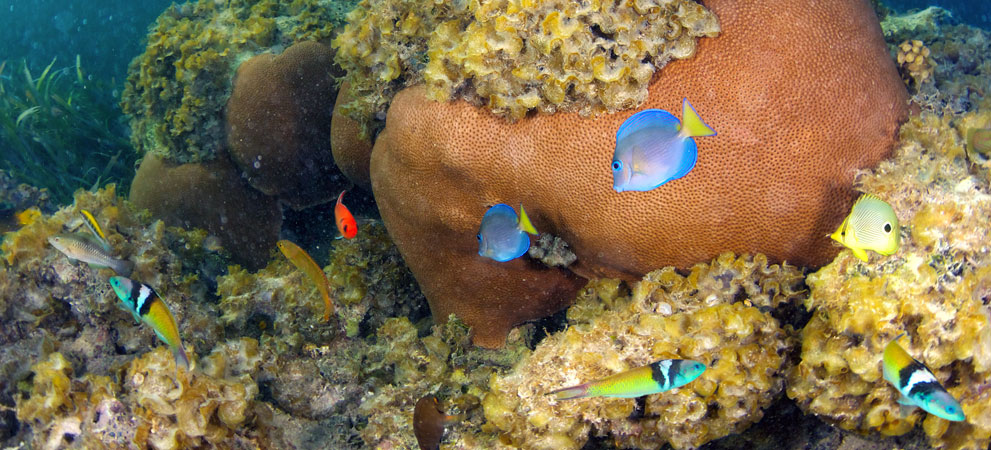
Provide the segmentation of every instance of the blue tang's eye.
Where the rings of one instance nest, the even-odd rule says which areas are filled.
[[[614,160],[612,163],[612,170],[614,171],[618,171],[622,170],[622,162],[618,160]]]
[[[477,234],[476,236],[477,240],[481,241],[482,239],[482,238],[481,234]]]

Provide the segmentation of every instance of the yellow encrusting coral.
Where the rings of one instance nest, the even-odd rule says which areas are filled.
[[[666,443],[676,448],[695,448],[711,440],[739,432],[762,417],[762,409],[768,406],[784,388],[784,374],[790,364],[788,354],[795,342],[777,320],[753,305],[783,303],[800,299],[801,271],[791,266],[769,266],[763,254],[752,257],[724,254],[710,263],[696,265],[687,277],[668,269],[654,271],[633,287],[628,298],[615,282],[592,281],[567,314],[574,323],[566,330],[548,337],[508,375],[493,377],[483,403],[487,419],[510,445],[528,448],[579,448],[589,439],[592,428],[600,435],[610,435],[621,448],[656,448]],[[643,417],[634,421],[629,418],[635,405],[633,399],[593,398],[557,402],[544,395],[554,389],[604,377],[664,358],[684,358],[704,362],[709,368],[699,379],[679,389],[648,396]]]
[[[900,436],[920,423],[932,446],[943,448],[984,448],[991,442],[991,399],[985,393],[991,373],[991,313],[987,286],[991,286],[991,245],[988,218],[991,213],[991,185],[976,176],[963,156],[961,136],[951,126],[949,118],[926,113],[911,118],[901,131],[902,144],[893,158],[858,179],[862,189],[889,201],[904,225],[902,247],[895,255],[869,263],[860,262],[844,251],[833,263],[808,276],[811,293],[805,305],[814,315],[802,332],[802,358],[789,377],[788,393],[802,408],[846,429]],[[903,341],[908,352],[926,365],[962,405],[968,421],[953,424],[918,410],[904,416],[897,401],[901,394],[882,377],[881,362],[884,346],[903,331],[911,337]]]
[[[899,45],[896,60],[903,77],[906,83],[917,88],[927,81],[931,81],[936,64],[932,61],[930,49],[924,45],[921,40],[913,40],[911,41],[906,41]]]
[[[333,45],[339,49],[336,60],[347,72],[354,99],[362,99],[345,110],[351,117],[364,122],[384,110],[392,95],[401,88],[424,80],[431,98],[442,101],[462,96],[499,114],[517,120],[535,108],[543,112],[574,111],[589,114],[635,107],[645,99],[650,77],[670,60],[693,57],[698,37],[713,37],[720,31],[717,18],[695,1],[681,0],[660,3],[615,1],[573,2],[561,0],[485,0],[474,2],[415,2],[409,0],[363,0],[348,18],[348,25]]]

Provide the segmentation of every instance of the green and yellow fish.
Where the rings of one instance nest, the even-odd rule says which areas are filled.
[[[950,421],[964,421],[965,417],[962,407],[954,397],[945,390],[928,368],[920,362],[909,355],[896,341],[906,333],[903,333],[888,343],[884,351],[882,362],[884,378],[892,384],[901,394],[898,404],[914,407],[918,406],[929,413]]]
[[[123,305],[133,316],[137,323],[143,322],[151,327],[160,340],[168,345],[178,365],[190,370],[190,362],[182,344],[177,324],[168,306],[160,296],[149,286],[121,276],[110,277],[110,284]]]
[[[706,370],[706,366],[698,361],[678,359],[664,359],[644,366],[622,372],[603,379],[571,387],[563,388],[550,392],[545,395],[554,395],[557,400],[563,400],[590,397],[606,397],[633,398],[666,391],[686,385],[697,378]]]
[[[890,205],[872,194],[863,194],[854,204],[850,213],[844,220],[836,231],[830,237],[850,249],[854,256],[866,262],[869,258],[865,250],[872,250],[883,255],[891,255],[899,249],[900,235],[898,218]]]

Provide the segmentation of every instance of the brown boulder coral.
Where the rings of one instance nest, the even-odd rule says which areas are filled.
[[[189,228],[203,228],[220,238],[223,247],[229,251],[235,261],[255,269],[263,267],[277,240],[282,221],[281,211],[275,199],[263,195],[244,182],[227,158],[219,158],[209,163],[170,164],[153,155],[147,155],[142,162],[130,187],[130,200],[140,207],[149,209],[155,217],[161,217],[167,224]]]
[[[898,124],[905,117],[907,94],[883,42],[878,22],[868,2],[857,0],[821,3],[775,0],[748,2],[717,0],[706,4],[718,16],[722,32],[717,38],[699,40],[696,57],[671,62],[654,77],[643,107],[677,111],[686,96],[719,135],[699,141],[699,161],[690,175],[649,192],[614,192],[609,168],[617,129],[630,112],[587,119],[573,113],[534,116],[511,124],[465,102],[429,102],[424,86],[400,91],[389,108],[386,127],[376,141],[371,164],[373,189],[384,221],[425,292],[437,317],[455,313],[476,329],[476,342],[485,346],[499,345],[509,327],[565,306],[578,281],[562,270],[541,268],[526,259],[499,265],[478,256],[475,234],[487,206],[497,203],[524,204],[538,230],[565,238],[578,257],[574,272],[634,279],[654,268],[669,265],[684,267],[726,251],[762,252],[772,259],[812,265],[823,264],[837,252],[825,237],[841,220],[853,197],[850,187],[855,170],[874,165],[889,153]]]
[[[267,53],[256,56],[239,65],[226,111],[227,142],[231,158],[245,175],[251,185],[267,195],[280,197],[298,209],[328,201],[338,194],[343,178],[335,165],[330,146],[331,115],[336,92],[333,51],[327,46],[311,40],[295,44],[278,55]]]

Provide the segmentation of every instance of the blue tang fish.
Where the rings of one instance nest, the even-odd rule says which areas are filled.
[[[531,223],[521,203],[520,215],[518,216],[512,207],[505,204],[497,204],[488,209],[483,217],[477,237],[479,241],[479,255],[501,262],[512,260],[526,253],[530,244],[528,233],[536,235],[537,232]]]
[[[641,111],[628,118],[618,129],[616,137],[616,145],[612,166],[614,188],[617,192],[630,191],[649,191],[675,179],[681,178],[690,172],[696,164],[697,156],[697,147],[693,137],[712,136],[717,133],[703,122],[686,98],[683,102],[683,123],[667,111],[656,109],[649,109]]]

